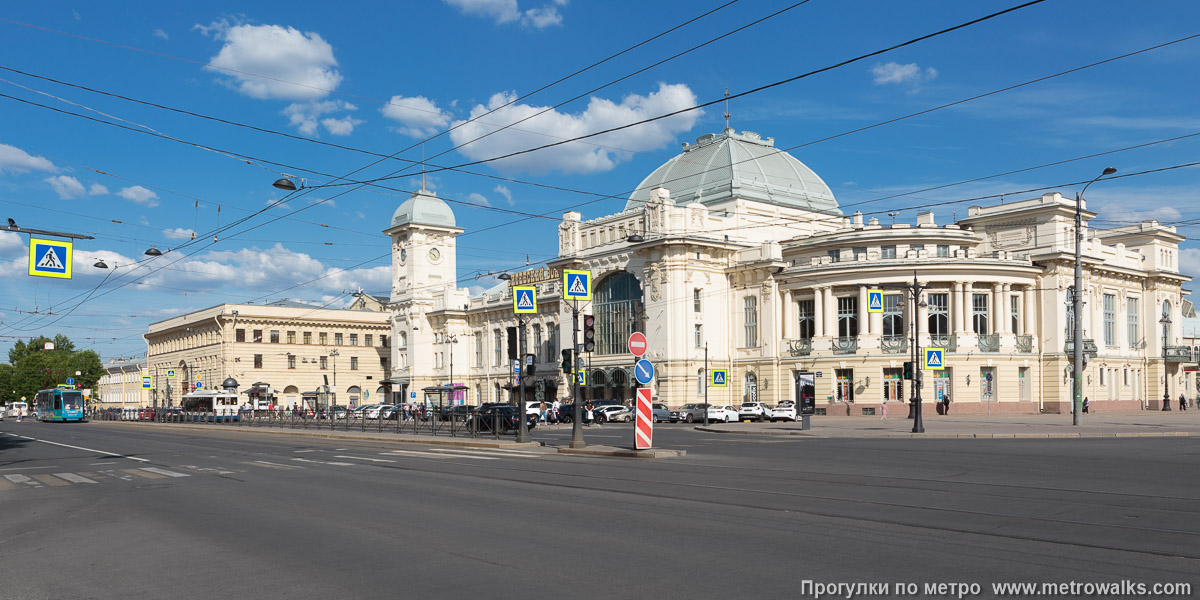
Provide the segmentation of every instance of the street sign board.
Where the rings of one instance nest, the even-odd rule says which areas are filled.
[[[655,368],[650,361],[646,359],[640,359],[635,366],[635,379],[643,385],[648,385],[653,380]]]
[[[648,346],[646,338],[644,334],[640,332],[635,332],[630,335],[628,343],[629,351],[636,357],[641,357],[646,353]]]
[[[166,376],[169,378],[173,378],[176,377],[176,370],[174,369],[168,369],[166,372]]]
[[[536,286],[520,286],[513,289],[514,312],[519,314],[524,313],[537,313],[536,294]]]
[[[72,265],[73,244],[69,241],[60,241],[31,238],[28,265],[28,275],[36,276],[71,279]]]
[[[142,376],[141,381],[141,389],[152,389],[153,385],[153,376],[149,375],[145,375],[147,376]]]
[[[195,385],[195,389],[201,389],[205,386],[203,386],[203,382],[199,380],[198,379]]]
[[[650,388],[637,388],[635,439],[635,448],[639,450],[651,448],[653,435],[652,397]]]
[[[577,379],[580,386],[587,386],[587,380],[586,371],[581,369],[577,371],[575,375]]]
[[[410,400],[416,401],[417,395],[415,391],[410,391],[409,396]]]
[[[944,370],[944,348],[925,348],[925,358],[924,369],[929,370]]]
[[[711,385],[714,387],[727,387],[728,371],[723,369],[714,369],[712,372],[712,381]]]
[[[883,300],[883,291],[878,289],[868,289],[868,313],[884,313]]]
[[[73,378],[67,378],[66,383],[69,385],[74,385],[75,383],[75,379]]]
[[[567,300],[591,300],[591,272],[580,270],[563,270],[564,278],[563,298]]]
[[[519,359],[513,359],[512,364],[513,362],[513,373],[519,375],[521,371],[521,365]]]

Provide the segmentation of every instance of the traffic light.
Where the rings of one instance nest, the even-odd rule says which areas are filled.
[[[584,324],[583,337],[584,341],[583,352],[593,352],[595,348],[595,315],[585,315],[584,320]]]
[[[507,355],[509,360],[513,360],[517,359],[518,350],[517,337],[517,327],[507,327]]]
[[[565,374],[568,374],[572,372],[572,351],[569,349],[563,349],[562,352],[562,369]]]
[[[903,363],[903,380],[913,380],[914,362],[908,361]]]

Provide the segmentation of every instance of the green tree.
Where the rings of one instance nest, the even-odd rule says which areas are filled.
[[[3,385],[0,394],[7,401],[19,400],[23,396],[31,400],[38,390],[52,388],[59,384],[64,384],[68,378],[74,378],[76,384],[83,388],[95,388],[100,378],[106,373],[98,354],[92,350],[76,350],[74,344],[64,335],[60,334],[51,339],[44,336],[35,337],[26,342],[18,341],[9,352],[9,364],[6,369],[0,370],[0,381]],[[46,341],[54,343],[54,350],[45,350]]]

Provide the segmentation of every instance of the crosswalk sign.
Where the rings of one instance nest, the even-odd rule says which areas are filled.
[[[712,387],[727,387],[728,374],[727,370],[721,369],[714,369],[712,372]]]
[[[147,376],[142,376],[141,381],[141,389],[152,389],[153,385],[153,376],[149,375],[145,375]]]
[[[924,369],[929,370],[944,370],[944,348],[925,348],[925,362]]]
[[[884,313],[883,302],[883,291],[878,289],[868,290],[868,313]]]
[[[536,294],[536,286],[518,286],[513,288],[514,313],[537,313]]]
[[[580,386],[586,386],[587,382],[586,371],[580,369],[575,375],[577,379]]]
[[[564,287],[563,298],[569,300],[590,300],[591,296],[591,275],[590,271],[575,270],[564,270]]]
[[[71,241],[60,241],[31,238],[28,267],[28,275],[36,276],[71,279],[72,275],[72,262],[73,246]]]
[[[166,372],[166,376],[169,378],[173,378],[177,375],[175,369],[168,369]]]

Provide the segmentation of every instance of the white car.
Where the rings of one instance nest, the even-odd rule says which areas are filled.
[[[772,423],[778,420],[789,421],[797,421],[797,410],[795,404],[788,402],[779,404],[775,407],[768,410],[767,416]]]
[[[356,412],[366,419],[379,419],[381,413],[385,406],[381,405],[369,405],[359,408]]]
[[[739,417],[738,412],[734,410],[732,406],[717,406],[713,405],[708,408],[708,420],[728,423],[738,421]]]
[[[766,413],[767,409],[765,404],[757,402],[749,402],[742,404],[738,412],[738,420],[744,420],[749,419],[751,420],[762,421],[767,417]]]

